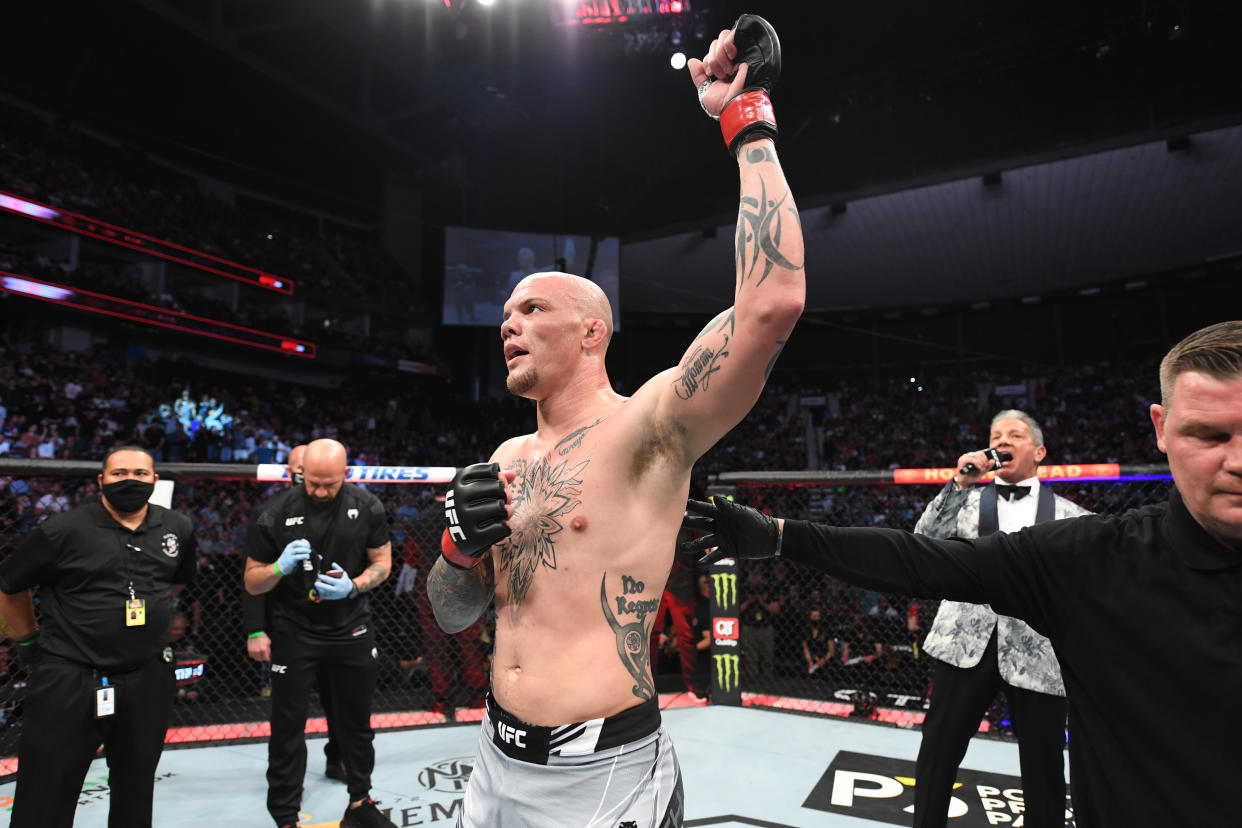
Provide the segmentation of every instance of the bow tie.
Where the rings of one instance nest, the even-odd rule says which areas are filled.
[[[1024,497],[1030,493],[1031,486],[1010,485],[998,483],[995,486],[999,496],[1009,500],[1018,500]]]

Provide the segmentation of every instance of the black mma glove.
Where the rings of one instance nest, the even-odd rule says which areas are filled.
[[[777,520],[749,507],[739,505],[726,498],[713,496],[710,503],[689,499],[682,527],[706,533],[698,539],[680,544],[683,552],[711,550],[698,561],[698,565],[708,565],[722,558],[763,559],[779,556],[782,537],[781,527]]]
[[[441,542],[442,552],[448,563],[460,569],[468,569],[477,565],[491,546],[507,537],[512,532],[507,523],[506,496],[505,484],[499,478],[499,465],[495,463],[479,463],[458,469],[445,500],[446,527]]]
[[[764,18],[751,14],[742,14],[734,24],[734,44],[737,50],[736,64],[744,62],[748,65],[745,89],[726,103],[720,114],[720,125],[725,142],[732,154],[736,155],[739,148],[747,141],[762,137],[777,138],[777,126],[770,97],[771,88],[779,78],[781,67],[781,51],[778,37],[772,26]]]

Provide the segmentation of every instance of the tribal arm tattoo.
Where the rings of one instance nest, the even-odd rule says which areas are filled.
[[[779,248],[786,215],[790,216],[799,234],[801,230],[797,209],[790,200],[790,194],[787,188],[780,196],[768,198],[768,180],[759,175],[759,190],[757,194],[743,186],[740,202],[735,249],[738,293],[746,282],[758,276],[756,285],[762,284],[776,267],[798,271],[804,266],[786,257]],[[775,152],[767,144],[745,148],[743,163],[753,165],[776,162]]]
[[[637,698],[650,699],[655,696],[654,683],[650,672],[649,631],[644,622],[647,615],[654,615],[659,607],[659,597],[652,600],[633,599],[627,596],[643,592],[646,584],[628,576],[622,575],[622,594],[615,597],[617,614],[610,607],[606,586],[607,572],[601,580],[601,604],[604,615],[615,635],[618,654],[623,665],[635,681],[631,691]],[[617,619],[618,615],[636,615],[636,620],[623,624]]]
[[[495,588],[490,558],[470,570],[457,569],[440,556],[433,566],[427,580],[427,595],[438,623],[445,632],[456,633],[467,628],[479,618],[491,600]]]
[[[765,368],[764,377],[765,382],[766,382],[775,366],[777,360],[787,341],[788,340],[778,340],[776,351]]]

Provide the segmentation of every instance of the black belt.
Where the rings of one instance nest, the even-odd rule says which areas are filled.
[[[653,698],[612,716],[553,727],[535,725],[518,719],[500,707],[490,692],[485,697],[492,742],[504,753],[511,758],[536,764],[547,765],[549,756],[575,756],[588,754],[636,741],[656,731],[662,722],[657,700]]]

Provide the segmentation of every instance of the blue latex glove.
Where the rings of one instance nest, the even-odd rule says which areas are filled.
[[[322,600],[338,600],[347,598],[354,592],[354,584],[351,578],[343,572],[339,577],[326,572],[320,573],[315,584],[315,591]],[[338,563],[333,562],[333,570],[344,570]]]
[[[298,568],[301,562],[309,558],[311,551],[311,546],[309,541],[303,538],[291,541],[283,550],[276,562],[276,566],[282,576],[290,574]]]

